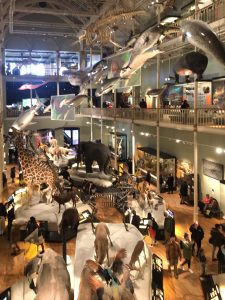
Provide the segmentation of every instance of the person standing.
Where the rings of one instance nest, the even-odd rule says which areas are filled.
[[[132,224],[138,229],[139,229],[140,221],[141,220],[139,216],[137,215],[135,210],[133,210],[132,213],[131,220],[131,224]]]
[[[188,192],[188,185],[186,181],[184,181],[181,183],[180,190],[180,204],[185,204],[183,203],[187,202]]]
[[[8,221],[7,232],[7,238],[9,242],[11,238],[11,232],[13,220],[15,219],[15,213],[14,206],[15,206],[14,202],[9,202],[11,203],[7,203],[7,217]]]
[[[173,193],[174,183],[174,178],[172,174],[173,173],[170,173],[167,179],[168,193],[168,194],[172,193],[171,194]]]
[[[165,239],[164,244],[167,244],[169,242],[170,238],[170,237],[175,235],[175,222],[174,218],[170,216],[166,211],[164,214],[165,217],[164,222],[164,237]]]
[[[155,245],[156,243],[156,234],[158,229],[158,225],[153,217],[149,211],[148,216],[148,232],[149,236],[151,239],[151,246]]]
[[[184,270],[184,265],[186,264],[188,265],[188,269],[190,273],[194,273],[193,272],[191,268],[191,264],[192,250],[192,244],[193,244],[189,238],[188,232],[184,234],[184,239],[182,240],[181,241],[180,245],[182,245],[181,248],[183,251],[183,255],[184,261],[180,264],[182,270]]]
[[[177,271],[178,259],[180,259],[181,261],[182,257],[181,250],[179,245],[175,240],[175,236],[171,236],[170,238],[170,242],[168,244],[166,248],[166,256],[169,264],[168,267],[169,272],[171,272],[171,266],[174,266],[174,275],[177,280],[178,276],[178,269]]]
[[[149,185],[150,187],[151,181],[151,175],[150,171],[147,171],[147,174],[145,180]]]
[[[201,246],[202,239],[204,238],[204,232],[202,228],[199,224],[198,221],[194,221],[196,222],[194,223],[190,226],[189,230],[191,233],[191,240],[193,241],[192,252],[193,257],[195,253],[195,243],[197,246],[197,252],[196,256],[198,256]]]
[[[206,272],[206,262],[207,260],[205,255],[204,250],[203,248],[200,248],[198,255],[199,260],[201,264],[202,270],[201,276],[204,276]]]
[[[0,206],[0,235],[3,235],[5,230],[5,219],[7,215],[6,209],[4,204],[1,201]]]
[[[14,182],[16,170],[15,166],[13,167],[11,167],[10,172],[10,176],[13,184]]]
[[[210,233],[211,235],[209,241],[212,245],[213,246],[212,253],[212,261],[217,260],[215,256],[216,249],[218,248],[218,251],[222,245],[225,244],[225,238],[222,232],[222,226],[220,224],[216,224],[214,228],[212,228]]]

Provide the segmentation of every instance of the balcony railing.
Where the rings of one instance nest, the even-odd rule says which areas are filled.
[[[133,109],[125,109],[121,108],[113,109],[106,108],[102,109],[94,108],[85,108],[80,111],[81,115],[90,116],[98,118],[102,117],[104,118],[133,120],[136,121],[144,121],[147,123],[156,122],[158,113],[156,109],[141,109],[137,108]],[[190,109],[159,109],[159,122],[165,124],[181,124],[185,125],[194,126],[195,124],[195,115],[194,110]],[[196,116],[196,124],[199,126],[206,126],[218,128],[225,128],[225,110],[216,108],[198,108]]]
[[[195,125],[195,114],[193,109],[159,109],[159,113],[157,109],[125,108],[116,108],[118,109],[106,108],[101,109],[99,108],[76,108],[76,115],[96,118],[113,119],[130,121],[133,120],[140,123],[142,122],[146,124],[156,123],[158,117],[159,122],[162,126],[166,126],[166,124],[175,124],[173,125],[179,124],[193,126]],[[198,108],[196,115],[196,125],[209,127],[216,128],[225,128],[225,110],[217,108]],[[17,117],[22,112],[18,110],[6,110],[6,117]],[[38,115],[41,116],[50,116],[50,111],[49,113]]]

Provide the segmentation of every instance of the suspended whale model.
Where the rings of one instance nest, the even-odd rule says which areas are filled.
[[[203,54],[199,52],[193,52],[195,51],[188,53],[179,58],[175,63],[173,67],[174,73],[180,76],[188,76],[193,74],[197,74],[197,79],[200,80],[202,79],[202,75],[207,67],[208,61],[208,57]]]
[[[37,105],[32,107],[24,112],[21,112],[21,113],[18,117],[13,123],[11,127],[12,127],[20,131],[27,127],[30,123],[31,126],[31,122],[34,117],[34,116],[38,114],[38,110],[39,110],[42,105],[43,107],[43,103],[41,103]]]
[[[186,20],[181,23],[181,29],[183,36],[183,42],[186,38],[189,43],[198,48],[202,50],[207,54],[211,55],[219,62],[224,66],[225,66],[225,48],[221,41],[220,41],[216,35],[206,23],[202,21],[196,20]]]
[[[161,96],[163,93],[168,87],[168,85],[164,85],[164,86],[161,87],[163,88],[156,89],[152,89],[146,92],[146,95],[153,96]]]

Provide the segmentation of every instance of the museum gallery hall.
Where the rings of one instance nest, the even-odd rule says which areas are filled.
[[[225,152],[225,0],[195,0],[110,0],[61,0],[34,1],[0,0],[0,137],[0,242],[0,300],[31,300],[35,299],[62,300],[133,300],[225,299],[225,180],[224,176]]]

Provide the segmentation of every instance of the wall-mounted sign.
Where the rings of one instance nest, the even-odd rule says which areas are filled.
[[[222,299],[219,289],[218,285],[214,285],[209,291],[208,293],[209,299],[210,300],[222,300]]]
[[[221,164],[215,163],[211,161],[209,161],[205,159],[203,159],[203,174],[210,177],[215,179],[218,180],[223,180],[224,178],[224,166]]]
[[[154,254],[153,253],[152,260],[152,300],[162,300],[164,299],[163,282],[163,263],[162,259],[158,256]]]

